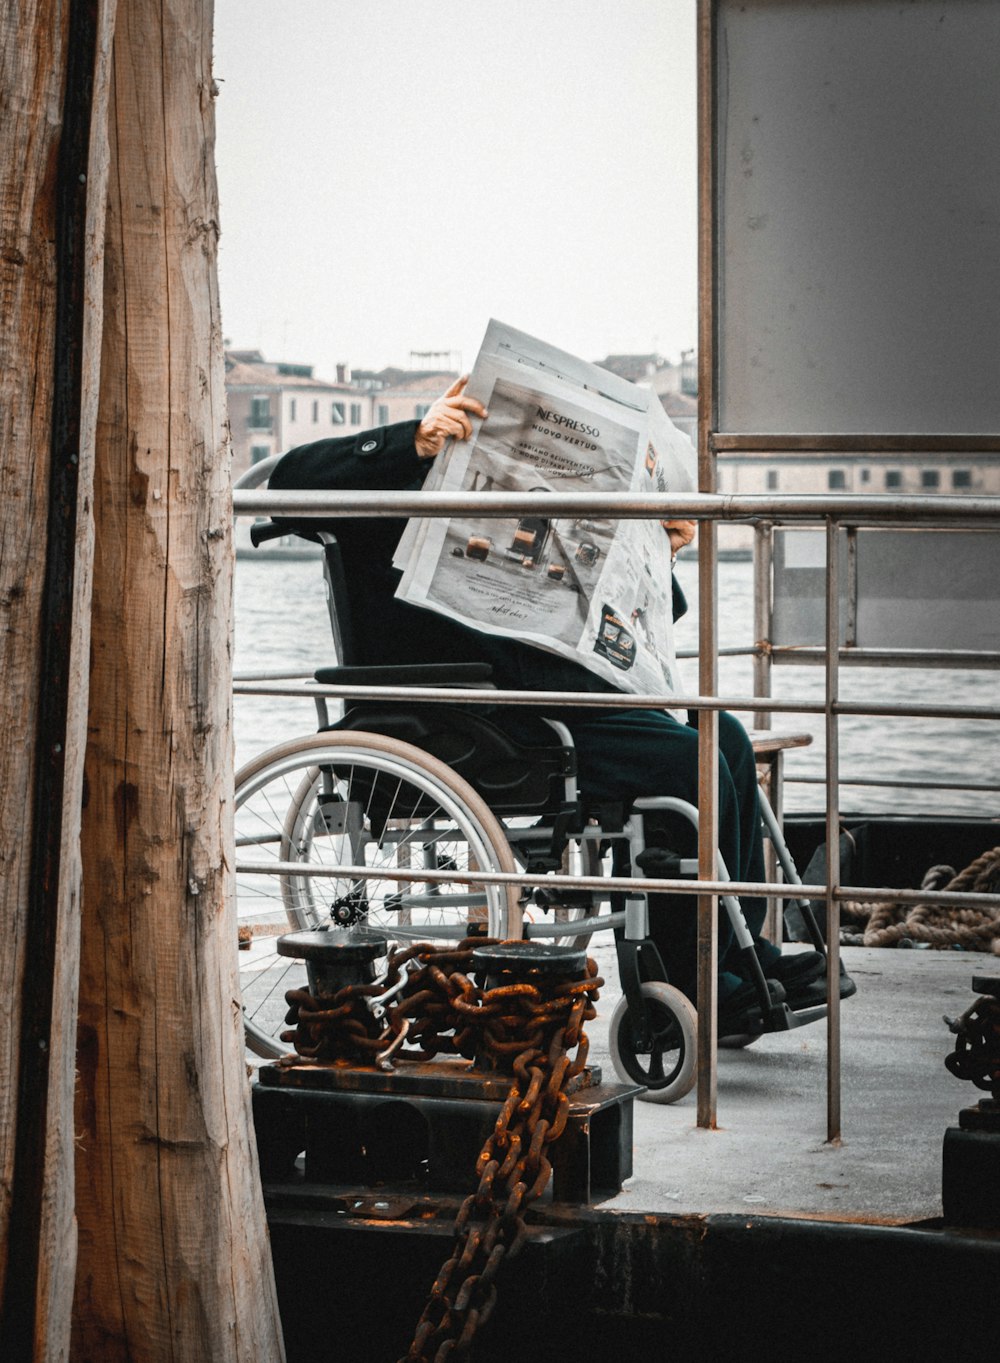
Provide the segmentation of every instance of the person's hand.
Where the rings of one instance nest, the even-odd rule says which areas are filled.
[[[448,438],[467,439],[471,436],[472,428],[469,413],[482,418],[486,417],[486,410],[480,401],[463,394],[469,375],[463,375],[431,406],[421,421],[415,436],[416,451],[420,458],[431,458],[440,452]]]
[[[671,519],[661,521],[661,525],[667,533],[670,543],[672,557],[676,555],[681,548],[693,542],[698,524],[692,520]]]

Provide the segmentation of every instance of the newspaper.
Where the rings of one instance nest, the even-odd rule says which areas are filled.
[[[522,640],[577,662],[628,693],[670,693],[679,690],[674,650],[669,539],[657,521],[528,516],[497,519],[460,515],[445,519],[410,519],[394,558],[403,575],[396,596],[477,629]],[[491,321],[465,391],[487,407],[487,419],[474,419],[471,440],[449,442],[423,484],[427,491],[506,492],[683,492],[695,489],[695,455],[690,441],[672,425],[655,394],[496,321]]]

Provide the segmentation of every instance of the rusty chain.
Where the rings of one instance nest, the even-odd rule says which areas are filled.
[[[314,1060],[347,1059],[369,1062],[403,1036],[412,1048],[397,1053],[400,1058],[426,1060],[443,1053],[473,1057],[476,1040],[469,1020],[474,1011],[477,988],[467,975],[475,948],[495,944],[496,938],[470,937],[451,947],[418,942],[389,952],[386,976],[377,982],[346,984],[331,997],[319,998],[303,987],[286,992],[288,1030],[281,1033],[281,1040],[291,1044],[299,1056]],[[409,966],[409,979],[395,1002],[386,1008],[380,1024],[368,1002],[394,989]]]
[[[994,1101],[1000,1102],[1000,999],[983,995],[957,1020],[945,1019],[956,1038],[954,1051],[944,1059],[949,1071],[959,1079],[971,1081],[979,1088],[990,1092]]]
[[[583,1071],[589,1046],[582,1025],[597,1015],[594,1005],[602,983],[594,960],[588,959],[583,980],[550,978],[534,983],[504,984],[482,992],[475,1003],[463,997],[461,1012],[470,1019],[481,1040],[480,1050],[502,1069],[513,1068],[513,1084],[494,1127],[477,1160],[478,1189],[463,1202],[456,1219],[454,1247],[433,1285],[410,1346],[401,1363],[440,1363],[466,1354],[477,1331],[490,1319],[497,1299],[496,1278],[502,1264],[518,1256],[526,1234],[524,1211],[547,1187],[553,1167],[545,1152],[564,1130],[569,1112],[568,1084]]]
[[[516,1258],[525,1240],[525,1209],[545,1192],[553,1170],[547,1152],[565,1128],[569,1112],[568,1089],[585,1068],[589,1047],[583,1024],[594,1018],[602,980],[591,957],[581,979],[553,975],[481,989],[471,976],[473,951],[497,940],[472,936],[451,947],[417,943],[390,951],[386,976],[378,982],[346,985],[330,998],[317,998],[304,988],[287,992],[289,1030],[281,1035],[308,1059],[428,1059],[443,1053],[473,1059],[512,1074],[512,1085],[494,1127],[476,1162],[477,1190],[464,1201],[456,1218],[454,1247],[432,1287],[403,1363],[440,1363],[466,1354],[477,1331],[488,1322],[496,1304],[496,1278],[502,1264]],[[381,1031],[369,1003],[397,986],[406,972],[410,976],[384,1011]]]

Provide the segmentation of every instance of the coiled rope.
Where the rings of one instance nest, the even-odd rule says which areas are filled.
[[[991,908],[966,908],[933,904],[903,905],[890,903],[874,905],[848,901],[841,905],[843,917],[864,925],[860,933],[845,926],[841,939],[845,944],[892,948],[902,941],[925,942],[938,949],[960,946],[967,950],[1000,954],[1000,910]],[[920,890],[978,893],[1000,893],[1000,846],[982,854],[958,875],[950,866],[933,866],[924,876]]]

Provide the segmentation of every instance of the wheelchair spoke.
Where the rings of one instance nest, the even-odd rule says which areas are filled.
[[[239,921],[255,929],[252,949],[240,962],[248,1042],[261,1054],[279,1054],[286,988],[305,983],[304,969],[281,958],[262,934],[290,928],[366,926],[384,931],[389,941],[429,938],[457,941],[477,922],[505,937],[508,894],[498,887],[480,889],[460,880],[434,883],[409,880],[410,870],[515,869],[501,830],[478,797],[441,763],[417,750],[370,735],[329,733],[272,751],[238,775],[236,796],[237,900]],[[277,866],[290,861],[327,874],[281,874]],[[370,875],[329,875],[341,865],[366,868]],[[269,862],[276,866],[273,876],[254,869]]]

